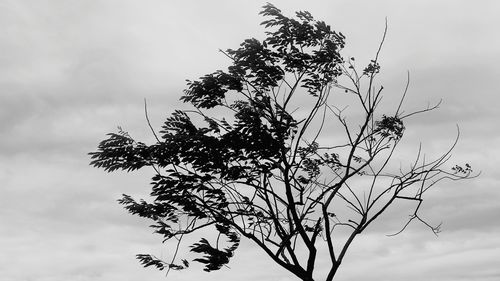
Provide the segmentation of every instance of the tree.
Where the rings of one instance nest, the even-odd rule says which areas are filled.
[[[159,134],[150,126],[157,142],[150,145],[137,141],[124,132],[112,133],[100,143],[96,152],[91,152],[91,165],[111,172],[117,170],[133,171],[146,167],[153,167],[151,201],[136,200],[125,194],[119,201],[130,213],[152,220],[154,230],[166,240],[178,239],[172,260],[167,261],[145,254],[136,256],[144,266],[180,270],[189,266],[188,260],[176,258],[183,237],[210,228],[217,234],[213,238],[205,237],[190,246],[190,251],[200,255],[193,260],[205,265],[204,271],[217,270],[228,263],[237,248],[242,237],[250,240],[258,246],[275,262],[302,280],[314,281],[319,248],[327,249],[323,258],[329,260],[330,266],[323,280],[332,280],[353,240],[391,206],[403,201],[415,201],[411,217],[401,231],[413,220],[421,221],[437,234],[439,228],[429,224],[418,215],[426,191],[444,179],[458,180],[471,177],[472,168],[468,165],[444,169],[455,145],[434,160],[429,160],[419,148],[414,159],[408,159],[408,168],[391,166],[394,153],[405,132],[404,122],[411,117],[437,108],[439,104],[409,113],[403,112],[402,107],[406,94],[405,90],[392,113],[381,113],[380,107],[383,87],[376,86],[375,79],[380,72],[379,57],[383,39],[373,60],[362,70],[355,68],[355,58],[344,59],[340,54],[345,42],[344,34],[333,31],[324,21],[316,21],[309,12],[297,12],[294,18],[284,16],[280,10],[267,3],[261,13],[266,19],[262,24],[267,30],[265,40],[247,39],[236,49],[221,51],[232,62],[227,71],[219,70],[188,83],[181,100],[192,105],[192,110],[177,110],[166,120]],[[349,115],[340,106],[341,99],[350,99]]]

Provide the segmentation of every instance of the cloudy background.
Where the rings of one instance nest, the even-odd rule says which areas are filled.
[[[133,256],[138,253],[151,253],[167,258],[169,252],[141,219],[128,215],[115,201],[123,193],[138,195],[147,193],[150,173],[106,173],[88,166],[88,154],[107,133],[121,126],[133,136],[142,139],[151,138],[143,113],[143,99],[148,99],[151,121],[157,128],[172,110],[181,106],[178,100],[187,79],[195,79],[204,74],[226,66],[229,62],[216,50],[236,47],[243,39],[263,36],[258,13],[264,1],[223,0],[203,1],[144,1],[0,0],[0,281],[35,281],[90,280],[107,281],[164,280],[164,273],[140,267]],[[400,226],[407,214],[390,214],[356,241],[338,275],[338,281],[375,280],[476,280],[481,281],[500,280],[500,238],[500,176],[499,121],[500,5],[497,1],[349,1],[344,0],[306,1],[275,0],[274,4],[289,15],[295,10],[307,10],[347,36],[346,56],[356,56],[358,62],[367,62],[375,52],[387,17],[389,30],[381,61],[383,71],[380,82],[385,84],[387,101],[402,93],[408,69],[413,77],[406,106],[415,109],[443,99],[441,109],[407,123],[407,148],[416,148],[421,140],[429,154],[440,152],[451,144],[456,134],[456,123],[460,126],[461,138],[454,155],[456,163],[468,162],[483,173],[479,179],[463,182],[448,182],[433,190],[423,207],[423,215],[434,223],[443,222],[443,231],[438,238],[422,225],[413,224],[400,236],[386,237]],[[170,273],[169,280],[290,280],[290,276],[249,244],[245,242],[228,269],[206,274],[196,265],[186,271]]]

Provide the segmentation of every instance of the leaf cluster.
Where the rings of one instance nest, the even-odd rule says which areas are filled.
[[[97,151],[91,153],[91,165],[111,172],[118,170],[133,171],[146,166],[153,167],[157,173],[152,179],[151,203],[124,195],[119,201],[130,213],[153,220],[152,228],[166,240],[177,238],[209,225],[215,225],[219,234],[229,237],[227,248],[221,249],[204,238],[192,245],[191,250],[204,256],[193,260],[207,265],[205,271],[216,270],[228,262],[239,242],[235,217],[245,217],[250,228],[271,228],[272,214],[254,206],[255,196],[241,189],[245,186],[259,190],[265,182],[263,178],[280,168],[291,147],[290,138],[298,132],[298,123],[273,94],[273,89],[285,82],[286,72],[300,78],[301,84],[311,95],[316,96],[340,73],[338,65],[342,60],[338,52],[344,45],[344,36],[333,31],[323,22],[314,20],[308,12],[297,12],[297,19],[287,17],[271,4],[266,4],[261,14],[269,19],[262,23],[266,28],[275,30],[267,32],[267,38],[262,42],[254,38],[246,40],[236,49],[229,49],[223,52],[233,62],[226,72],[219,70],[193,81],[189,80],[181,100],[195,107],[194,116],[185,111],[177,110],[164,122],[156,144],[148,145],[135,141],[127,133],[117,134],[113,133],[100,143]],[[232,122],[207,116],[202,110],[223,108],[233,113]],[[179,269],[184,268],[173,263],[162,263],[147,255],[138,257],[144,265]],[[310,178],[318,174],[316,160],[304,159],[303,168]],[[183,227],[178,228],[182,221]]]

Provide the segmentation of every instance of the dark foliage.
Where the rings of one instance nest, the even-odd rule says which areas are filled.
[[[456,165],[450,173],[440,168],[449,158],[451,149],[432,162],[424,159],[419,152],[409,170],[386,171],[386,166],[405,131],[404,119],[415,114],[428,111],[432,108],[404,115],[399,113],[403,98],[395,115],[375,115],[383,89],[375,90],[374,79],[379,72],[378,54],[359,75],[353,63],[354,57],[345,61],[339,53],[344,46],[344,35],[336,32],[323,22],[315,20],[309,12],[297,12],[295,18],[286,17],[274,5],[266,4],[261,13],[266,19],[262,24],[267,30],[265,40],[247,39],[236,49],[222,51],[233,63],[226,71],[219,70],[188,83],[181,100],[192,105],[194,110],[188,111],[176,110],[164,123],[155,143],[150,145],[138,142],[122,131],[109,134],[90,155],[92,165],[110,172],[117,170],[132,171],[147,167],[153,168],[151,201],[138,200],[124,194],[119,201],[130,213],[152,220],[152,228],[167,241],[182,241],[182,237],[212,227],[216,238],[203,238],[189,247],[197,257],[192,260],[204,264],[204,271],[218,270],[229,262],[243,237],[248,238],[261,248],[272,260],[301,279],[311,281],[317,259],[317,247],[325,247],[329,254],[326,258],[331,266],[325,280],[332,280],[352,240],[392,204],[401,200],[412,200],[418,202],[413,218],[419,218],[417,213],[425,191],[442,179],[459,179],[468,177],[471,172],[469,164],[464,168]],[[364,117],[360,124],[349,124],[343,112],[328,101],[331,89],[340,89],[353,96]],[[143,266],[179,270],[190,266],[186,258],[176,263],[178,244],[170,263],[144,253],[137,256]],[[334,134],[344,133],[346,142],[321,147],[319,140],[327,119],[329,123],[338,122],[342,130]],[[343,243],[334,241],[334,232],[341,227],[352,232]],[[356,186],[355,177],[366,177],[368,184]],[[339,82],[341,77],[353,84],[347,87]],[[364,80],[368,86],[363,91]],[[216,115],[225,114],[225,119]]]

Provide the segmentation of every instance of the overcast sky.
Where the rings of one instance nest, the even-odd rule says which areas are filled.
[[[178,101],[186,81],[227,66],[228,62],[217,50],[237,47],[242,40],[252,37],[262,38],[260,11],[263,1],[223,0],[201,1],[152,1],[0,0],[0,279],[7,281],[45,281],[86,280],[107,281],[164,280],[164,273],[142,268],[133,257],[138,253],[150,253],[168,258],[169,251],[161,246],[161,237],[152,235],[147,222],[127,214],[116,202],[122,193],[137,195],[148,194],[150,172],[129,174],[121,173],[108,174],[88,166],[88,152],[93,151],[106,134],[121,126],[137,139],[151,138],[143,113],[143,99],[147,98],[153,126],[160,126],[164,117],[181,105]],[[341,281],[374,280],[396,281],[469,280],[481,281],[500,280],[500,188],[499,80],[500,74],[500,1],[376,1],[316,0],[302,1],[279,0],[272,2],[288,15],[297,10],[308,10],[318,19],[324,20],[347,37],[344,55],[366,62],[374,55],[387,17],[390,29],[381,55],[382,71],[380,82],[386,86],[386,100],[399,96],[404,86],[407,69],[411,74],[411,84],[406,107],[415,109],[443,99],[442,108],[407,124],[407,148],[416,147],[420,141],[430,154],[441,151],[451,144],[456,135],[456,123],[460,126],[461,138],[454,154],[454,162],[469,162],[476,171],[482,170],[481,178],[469,181],[444,183],[431,192],[423,207],[423,215],[434,223],[443,222],[443,231],[438,238],[422,225],[414,224],[398,237],[386,237],[400,227],[406,213],[390,214],[355,242],[335,280]],[[206,273],[196,266],[185,271],[172,273],[167,280],[291,280],[292,276],[274,264],[249,243],[243,243],[230,265],[216,273]]]

